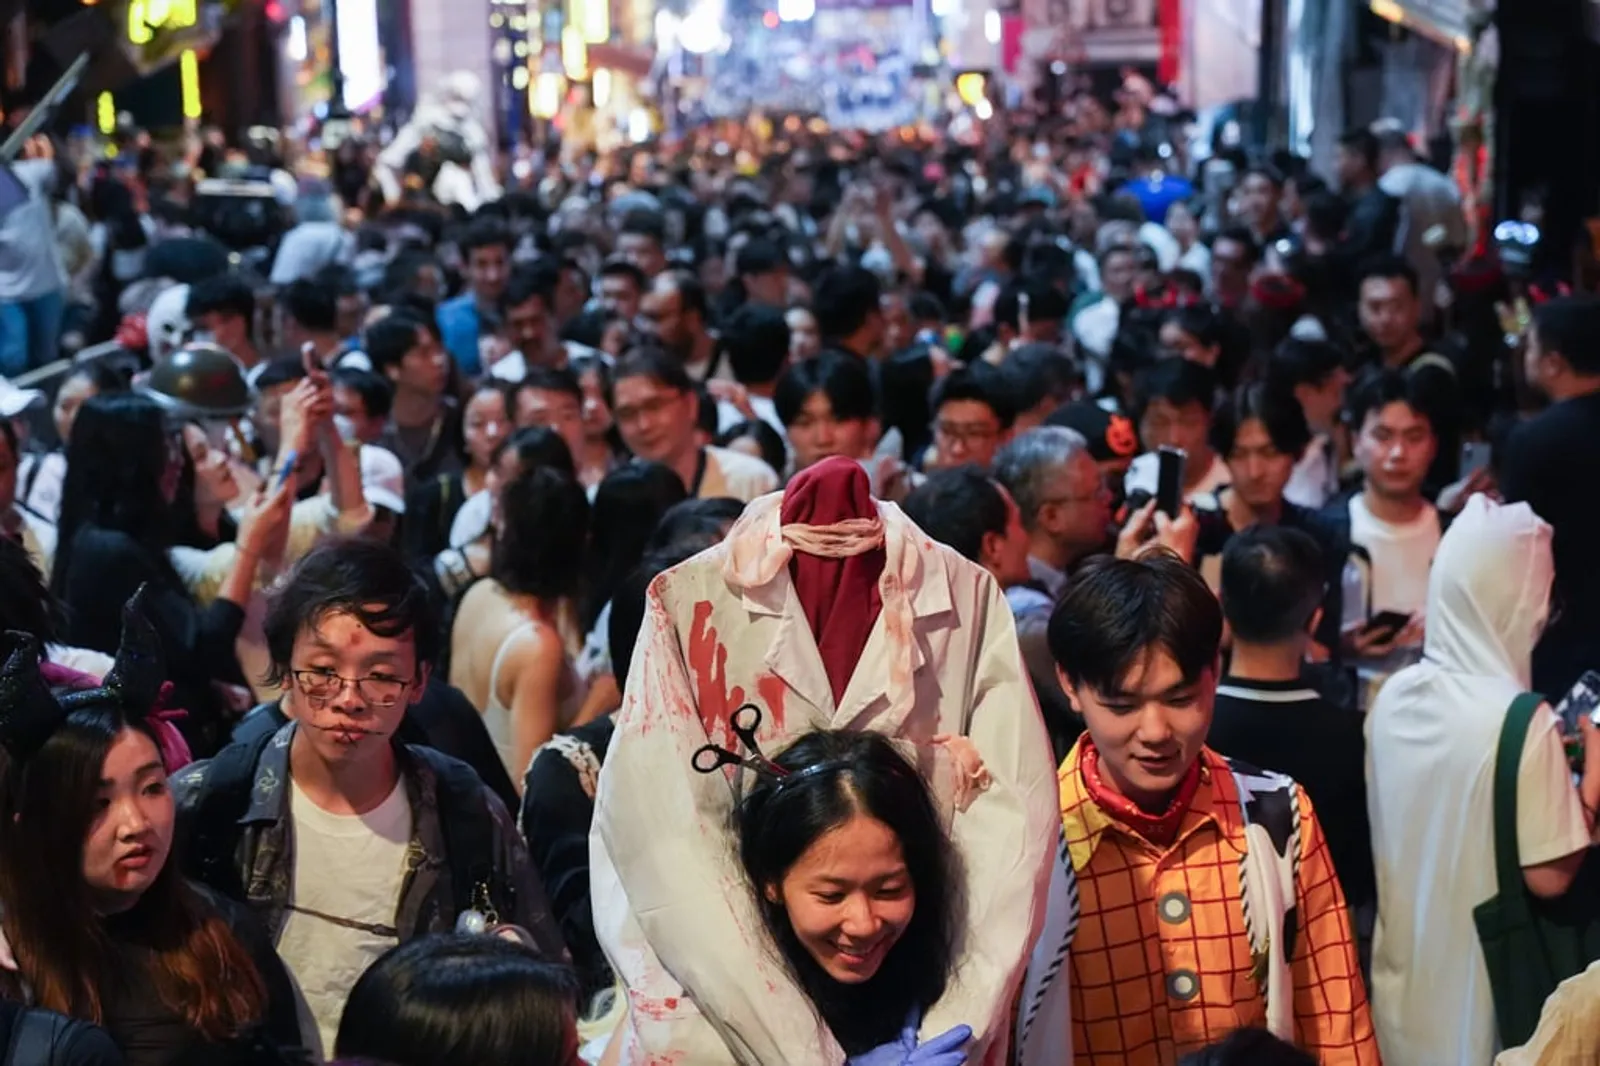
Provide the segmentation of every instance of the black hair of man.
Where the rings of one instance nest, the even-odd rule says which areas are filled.
[[[375,372],[386,376],[390,369],[399,367],[408,353],[417,346],[417,331],[427,326],[423,321],[404,312],[395,312],[369,325],[365,332],[362,346]]]
[[[1048,399],[1058,406],[1070,401],[1083,385],[1083,376],[1070,356],[1060,346],[1044,343],[1029,343],[1010,351],[999,369],[1012,394],[1022,404],[1034,406]]]
[[[1290,391],[1301,385],[1320,387],[1344,366],[1344,355],[1336,346],[1324,341],[1289,338],[1280,344],[1269,359],[1266,376],[1268,383],[1275,388]]]
[[[618,230],[619,235],[645,236],[664,250],[666,243],[666,230],[665,221],[661,214],[647,209],[636,209],[626,213]]]
[[[1047,633],[1052,656],[1071,685],[1106,696],[1122,693],[1124,684],[1153,651],[1162,650],[1174,660],[1185,684],[1196,684],[1207,671],[1216,671],[1224,624],[1219,602],[1197,570],[1169,551],[1154,549],[1133,560],[1094,559],[1077,574],[1052,614]]]
[[[1305,195],[1307,235],[1317,237],[1330,242],[1337,241],[1345,229],[1350,213],[1350,204],[1343,198],[1325,188]]]
[[[1313,438],[1301,406],[1291,393],[1271,388],[1265,383],[1258,382],[1238,387],[1215,411],[1212,418],[1209,438],[1212,449],[1225,459],[1232,454],[1239,431],[1246,422],[1253,420],[1260,422],[1277,451],[1298,461]]]
[[[877,394],[868,365],[858,357],[836,352],[825,352],[820,355],[791,364],[780,376],[775,388],[773,400],[780,422],[787,427],[797,422],[807,400],[816,392],[827,396],[835,420],[865,420],[878,417]]]
[[[254,382],[254,387],[258,392],[298,381],[307,376],[303,359],[297,356],[285,356],[270,361],[262,367]]]
[[[680,393],[694,392],[695,384],[679,361],[658,349],[641,347],[627,354],[617,365],[613,373],[613,388],[624,380],[634,377],[650,378],[664,387]]]
[[[537,365],[528,368],[522,379],[513,386],[510,391],[513,400],[525,390],[536,390],[552,392],[573,397],[581,406],[584,397],[581,385],[576,374],[571,369]]]
[[[190,288],[186,306],[186,316],[192,320],[203,314],[218,313],[236,315],[248,322],[252,321],[256,307],[255,292],[245,280],[236,274],[224,274],[202,279]]]
[[[440,632],[428,587],[397,550],[368,538],[329,541],[303,557],[269,599],[263,628],[270,657],[272,682],[282,683],[291,667],[295,641],[302,630],[316,631],[331,614],[350,614],[378,636],[395,639],[409,635],[413,639],[418,669],[435,661],[440,650]]]
[[[991,477],[975,465],[934,472],[905,499],[901,507],[908,518],[931,537],[955,550],[963,557],[976,563],[981,560],[984,537],[988,534],[1004,535],[1009,523],[1009,511],[1002,491]]]
[[[741,246],[735,254],[737,276],[742,278],[767,274],[782,270],[788,270],[790,265],[787,256],[777,243],[767,238],[758,236],[751,239]]]
[[[1346,131],[1338,140],[1338,146],[1362,160],[1369,171],[1375,175],[1379,164],[1380,146],[1377,137],[1365,126]]]
[[[370,418],[387,419],[392,409],[394,389],[390,382],[379,373],[351,367],[336,369],[332,375],[332,382],[335,386],[347,388],[360,397],[366,416]]]
[[[948,312],[943,302],[933,294],[923,291],[918,291],[911,296],[908,302],[908,312],[914,323],[933,322],[944,324],[948,318]]]
[[[825,343],[849,337],[860,331],[872,315],[881,313],[882,286],[877,276],[867,269],[857,266],[839,266],[825,271],[818,280],[813,293],[812,308],[822,338]]]
[[[512,270],[508,278],[502,301],[506,308],[518,307],[536,298],[540,299],[547,310],[553,308],[554,296],[559,279],[559,272],[553,264],[542,261],[538,263],[519,266]]]
[[[1253,176],[1258,176],[1267,180],[1275,190],[1281,191],[1285,182],[1284,174],[1280,170],[1269,163],[1261,162],[1248,166],[1240,177],[1240,183]]]
[[[1223,241],[1235,242],[1245,249],[1248,265],[1252,266],[1260,261],[1262,254],[1262,247],[1249,229],[1241,225],[1227,226],[1217,232],[1212,239],[1211,246],[1214,250],[1217,244]]]
[[[630,261],[614,254],[604,260],[598,272],[599,278],[616,277],[624,277],[630,280],[640,294],[647,290],[649,282],[644,272]]]
[[[1068,297],[1045,278],[1024,278],[1005,286],[997,296],[993,311],[994,323],[1020,330],[1024,304],[1026,304],[1026,317],[1031,322],[1061,322],[1067,318],[1070,308]]]
[[[1538,307],[1534,312],[1534,327],[1543,351],[1560,355],[1576,374],[1585,376],[1600,375],[1600,298],[1584,294],[1557,298]]]
[[[765,385],[773,383],[783,371],[789,351],[790,331],[783,310],[762,305],[748,303],[741,306],[722,323],[719,340],[737,380],[744,385]]]
[[[1140,372],[1135,380],[1135,421],[1141,420],[1151,402],[1162,399],[1177,408],[1199,406],[1209,414],[1213,407],[1217,386],[1216,376],[1211,369],[1185,359],[1165,358],[1157,361]]]
[[[989,407],[1004,431],[1014,424],[1017,413],[1017,401],[1008,382],[998,369],[985,362],[979,361],[951,371],[936,383],[930,392],[930,408],[935,418],[946,404],[961,401],[977,402]]]
[[[333,289],[322,286],[310,280],[301,279],[290,283],[278,294],[277,301],[287,315],[305,330],[314,333],[333,333],[337,327],[337,294]]]
[[[1420,284],[1418,272],[1403,258],[1390,254],[1383,254],[1366,259],[1360,265],[1357,278],[1358,288],[1370,280],[1404,280],[1415,298],[1419,293]]]
[[[464,230],[458,241],[458,246],[463,259],[470,259],[471,252],[484,248],[500,246],[509,254],[514,246],[514,241],[508,228],[498,220],[486,217],[475,221]]]
[[[1437,434],[1426,404],[1415,386],[1417,376],[1396,369],[1373,366],[1364,371],[1351,386],[1346,397],[1346,421],[1352,433],[1359,434],[1369,416],[1395,403],[1404,403],[1429,423],[1430,431]]]
[[[1221,566],[1220,604],[1235,641],[1246,644],[1277,646],[1307,635],[1312,619],[1326,596],[1326,574],[1322,553],[1315,539],[1301,529],[1272,525],[1256,525],[1231,537],[1224,551]]]

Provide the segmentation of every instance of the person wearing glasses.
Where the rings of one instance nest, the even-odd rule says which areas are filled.
[[[506,808],[470,768],[431,749],[396,740],[408,706],[422,697],[439,634],[426,587],[393,549],[367,540],[325,545],[305,557],[271,599],[264,627],[276,682],[284,687],[283,708],[291,721],[277,731],[228,748],[174,776],[189,875],[220,893],[247,902],[266,923],[299,991],[302,1028],[310,1047],[331,1050],[346,995],[361,973],[389,948],[426,934],[510,921],[532,931],[542,955],[558,961],[567,956],[541,887]]]
[[[929,405],[934,415],[934,449],[927,462],[929,468],[946,469],[973,464],[987,471],[992,466],[997,451],[1010,438],[1016,415],[1016,402],[1006,381],[999,370],[986,363],[976,362],[947,374],[934,386]]]

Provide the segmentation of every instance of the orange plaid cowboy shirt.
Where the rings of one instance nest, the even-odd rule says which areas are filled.
[[[1242,910],[1241,861],[1246,851],[1246,825],[1232,772],[1221,756],[1203,748],[1200,785],[1170,847],[1158,847],[1115,820],[1091,798],[1080,771],[1082,742],[1069,754],[1059,771],[1062,818],[1081,897],[1081,918],[1070,952],[1074,1062],[1079,1066],[1171,1066],[1182,1055],[1222,1039],[1237,1028],[1266,1026],[1266,968],[1254,960]],[[1380,1059],[1345,903],[1321,829],[1304,789],[1298,789],[1301,853],[1295,897],[1299,930],[1291,963],[1296,1041],[1324,1066],[1376,1066]]]

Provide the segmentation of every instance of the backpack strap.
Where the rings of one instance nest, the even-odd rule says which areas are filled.
[[[409,755],[428,765],[438,781],[439,809],[451,879],[452,903],[457,915],[472,908],[482,911],[492,922],[515,922],[517,913],[516,888],[495,866],[495,827],[485,799],[486,788],[479,776],[467,764],[427,747],[408,746]]]
[[[1493,790],[1493,822],[1496,876],[1500,895],[1521,890],[1522,876],[1517,840],[1518,805],[1518,784],[1521,757],[1533,716],[1544,700],[1538,693],[1524,693],[1513,700],[1503,723],[1497,749]]]
[[[58,1060],[55,1050],[72,1023],[70,1019],[51,1011],[35,1008],[26,1008],[19,1011],[15,1018],[5,1063],[17,1066],[55,1066]]]
[[[256,768],[267,745],[276,736],[276,730],[266,730],[241,742],[231,743],[206,764],[187,851],[191,876],[225,896],[243,900],[245,888],[233,858],[239,835],[238,822],[249,808]]]

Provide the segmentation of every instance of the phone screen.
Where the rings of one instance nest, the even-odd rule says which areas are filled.
[[[1159,468],[1158,473],[1157,508],[1175,520],[1181,510],[1186,453],[1179,449],[1164,447],[1158,451]]]
[[[1491,445],[1486,442],[1467,441],[1463,443],[1461,450],[1460,471],[1460,477],[1465,478],[1489,467],[1491,460]]]
[[[1562,722],[1564,731],[1569,737],[1581,736],[1581,718],[1587,714],[1593,718],[1600,705],[1600,673],[1589,671],[1581,676],[1556,708],[1556,713]]]

